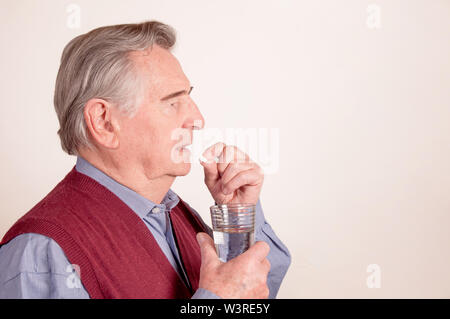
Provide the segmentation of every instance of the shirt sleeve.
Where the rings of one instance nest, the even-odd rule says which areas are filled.
[[[286,274],[291,262],[291,256],[289,251],[277,236],[265,218],[260,200],[259,199],[256,206],[255,219],[255,241],[264,241],[269,245],[270,249],[269,253],[267,257],[271,265],[271,268],[268,275],[267,284],[269,288],[269,298],[275,298],[281,285],[282,281]],[[202,221],[207,230],[209,235],[212,236],[212,229],[204,222],[199,214],[190,206],[189,206],[192,210]],[[211,298],[215,298],[213,293],[206,290],[205,291],[210,293],[212,297],[208,297],[208,294],[198,293],[203,297],[197,297],[206,299]]]
[[[291,261],[291,256],[289,251],[275,233],[268,222],[265,219],[262,207],[259,199],[256,208],[255,235],[255,241],[264,241],[269,245],[270,249],[267,259],[269,260],[271,267],[268,276],[267,282],[269,289],[269,298],[276,298],[278,291],[290,265]]]
[[[37,298],[42,299],[66,298],[75,299],[88,299],[89,295],[83,286],[73,265],[71,265],[60,246],[52,239],[42,235],[33,233],[28,233],[17,236],[8,243],[0,247],[0,295],[1,299],[13,298],[18,299],[24,298],[25,299]]]

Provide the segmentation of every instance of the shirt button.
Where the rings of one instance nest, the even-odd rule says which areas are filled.
[[[160,208],[159,207],[155,207],[151,210],[153,211],[151,212],[156,214],[160,212]]]

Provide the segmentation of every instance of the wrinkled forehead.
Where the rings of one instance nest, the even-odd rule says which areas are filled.
[[[155,44],[153,47],[145,51],[135,51],[130,54],[130,58],[134,61],[137,68],[142,76],[143,81],[151,88],[152,93],[152,98],[157,98],[178,89],[183,89],[187,86],[189,86],[189,82],[183,71],[179,62],[171,52]]]

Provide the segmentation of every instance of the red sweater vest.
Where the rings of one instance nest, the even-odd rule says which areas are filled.
[[[175,238],[182,262],[192,288],[187,288],[163,253],[145,224],[131,209],[109,190],[89,177],[78,172],[74,169],[40,202],[14,224],[4,237],[0,245],[5,244],[22,233],[37,233],[52,238],[60,245],[70,262],[79,266],[81,281],[91,298],[190,298],[198,287],[201,259],[200,250],[195,236],[197,232],[206,231],[202,223],[181,200],[170,213]]]

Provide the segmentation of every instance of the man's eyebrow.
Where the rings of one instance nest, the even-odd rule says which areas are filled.
[[[189,91],[184,90],[175,92],[168,95],[162,98],[161,97],[161,101],[165,101],[178,96],[180,95],[187,94],[189,95],[194,87],[191,86]]]

